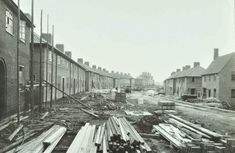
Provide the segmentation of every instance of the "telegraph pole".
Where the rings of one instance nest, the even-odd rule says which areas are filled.
[[[33,64],[34,48],[34,0],[32,0],[31,3],[32,4],[31,7],[31,47],[30,62],[30,86],[31,96],[30,94],[31,105],[32,117],[34,114],[34,84],[33,69]]]
[[[46,96],[45,94],[46,99],[45,106],[46,106],[47,100],[48,98],[47,99],[48,95],[48,83],[47,85],[48,79],[48,59],[49,45],[49,41],[48,43],[49,39],[48,36],[49,38],[49,15],[47,15],[47,39],[46,54],[46,82],[47,80],[46,85]]]
[[[20,33],[20,0],[18,0],[18,10],[17,25],[17,53],[16,57],[17,55],[16,59],[17,75],[17,83],[16,87],[17,91],[17,123],[20,124],[20,102],[19,97],[20,99],[19,94],[20,94],[19,91],[19,49]]]
[[[54,71],[53,73],[54,69],[53,71],[54,56],[54,24],[52,27],[52,44],[51,59],[51,93],[50,97],[51,95],[50,100],[50,108],[52,108],[53,94],[53,85],[52,87],[53,83],[53,75]]]
[[[40,59],[39,70],[40,68],[39,72],[40,70],[39,75],[39,112],[41,112],[41,108],[43,99],[42,94],[42,20],[43,12],[41,9],[40,27]]]

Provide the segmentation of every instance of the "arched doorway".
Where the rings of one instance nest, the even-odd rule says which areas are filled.
[[[6,75],[6,68],[4,60],[1,57],[0,59],[0,120],[4,118],[6,115],[6,81],[7,83],[6,78],[7,78]]]

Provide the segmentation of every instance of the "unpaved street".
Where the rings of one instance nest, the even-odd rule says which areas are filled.
[[[191,105],[187,105],[180,103],[176,103],[176,107],[177,113],[187,120],[190,120],[196,123],[198,123],[205,127],[223,134],[227,133],[232,136],[235,137],[235,113],[231,112],[227,112],[217,111],[213,109],[204,108],[200,107],[195,107]],[[131,98],[143,98],[145,102],[145,104],[155,104],[157,105],[159,100],[165,100],[167,99],[163,96],[154,96],[156,97],[149,96],[139,92],[136,92],[131,95]]]

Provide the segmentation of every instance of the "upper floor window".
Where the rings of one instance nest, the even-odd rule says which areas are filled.
[[[209,81],[211,81],[211,75],[209,75]]]
[[[206,76],[202,77],[204,78],[204,82],[206,82]]]
[[[11,34],[13,35],[13,13],[9,10],[7,8],[6,13],[6,31]]]
[[[26,28],[26,22],[22,20],[20,20],[20,33],[19,37],[20,35],[20,40],[23,42],[25,42],[25,38]]]
[[[216,75],[214,75],[214,81],[216,81]]]
[[[235,71],[232,71],[231,78],[232,81],[235,81]]]
[[[193,76],[192,78],[192,82],[195,82],[195,78]]]

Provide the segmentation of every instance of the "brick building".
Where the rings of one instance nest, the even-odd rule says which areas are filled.
[[[47,48],[47,43],[46,39],[51,37],[52,36],[46,37],[49,35],[43,34],[42,37],[44,38],[42,42],[42,75],[42,79],[47,81],[51,83],[51,74],[52,76],[51,68],[52,64],[53,66],[53,81],[52,81],[55,86],[66,93],[71,95],[80,92],[84,92],[85,90],[85,80],[86,70],[76,62],[70,58],[72,55],[70,51],[64,51],[64,46],[61,44],[56,45],[55,49],[54,47],[53,64],[52,63],[52,50],[51,39],[48,39],[48,51]],[[40,38],[36,33],[34,36],[35,43],[34,41],[34,77],[36,82],[39,82],[39,71],[40,43]],[[50,99],[50,87],[44,87],[43,92],[44,101],[49,101]],[[60,98],[64,96],[61,92],[54,90],[53,94],[53,98],[55,99]],[[46,93],[47,90],[47,95]]]
[[[17,83],[17,77],[16,79],[17,73],[16,59],[17,49],[17,20],[18,8],[16,4],[11,0],[0,0],[0,107],[0,120],[5,117],[16,113],[17,107],[17,91],[16,87]],[[20,100],[21,110],[24,103],[24,85],[28,82],[29,78],[29,70],[30,48],[30,29],[31,23],[30,21],[23,12],[21,12],[20,21],[20,44],[19,59],[20,67],[19,71],[20,79],[19,77],[20,85]]]
[[[221,56],[219,56],[219,50],[215,48],[214,53],[214,59],[205,71],[202,76],[203,77],[202,86],[203,96],[204,98],[213,97],[225,102],[226,102],[234,108],[235,108],[235,52]]]

